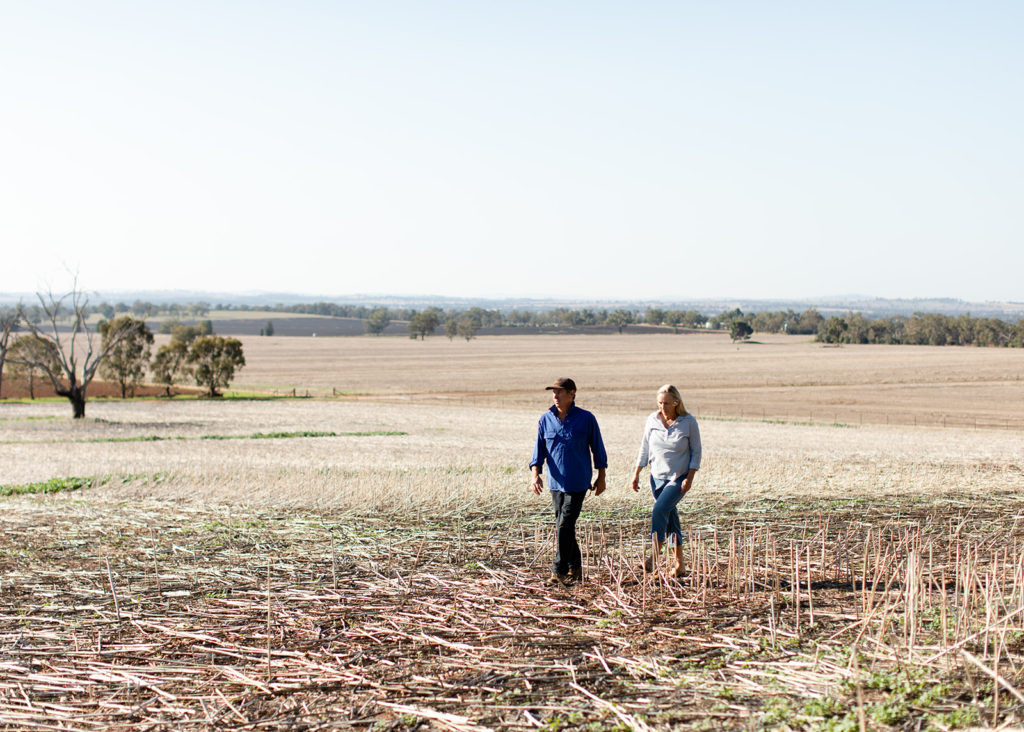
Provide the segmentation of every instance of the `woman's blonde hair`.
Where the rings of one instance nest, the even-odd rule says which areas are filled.
[[[664,384],[657,392],[658,396],[666,394],[676,401],[676,417],[682,417],[688,414],[683,403],[680,393],[674,385],[668,384]]]

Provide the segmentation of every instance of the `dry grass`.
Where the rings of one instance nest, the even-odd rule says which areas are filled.
[[[767,336],[761,342],[733,345],[725,334],[623,336],[551,336],[481,337],[469,343],[435,336],[424,341],[373,337],[334,339],[244,338],[248,365],[240,374],[237,387],[319,394],[337,392],[378,395],[401,395],[419,400],[477,400],[499,405],[533,407],[538,389],[556,375],[573,375],[588,403],[605,411],[643,411],[651,402],[650,392],[666,381],[680,386],[689,407],[698,415],[777,418],[823,422],[915,424],[1024,428],[1024,351],[1017,349],[944,348],[907,346],[862,346],[824,347],[803,337]]]
[[[222,508],[162,501],[80,501],[61,498],[12,500],[0,520],[0,596],[11,611],[0,616],[0,729],[122,730],[235,728],[362,729],[670,729],[746,729],[777,725],[794,729],[940,729],[972,725],[1010,726],[1021,721],[1020,666],[1024,659],[1024,587],[1022,505],[1019,497],[917,501],[895,500],[719,505],[714,513],[687,514],[685,582],[640,572],[644,518],[612,515],[584,520],[585,582],[569,589],[543,584],[551,549],[545,521],[532,512],[466,509],[418,516],[408,511],[316,512]]]
[[[173,496],[203,501],[299,505],[346,509],[371,501],[380,506],[528,502],[527,468],[538,413],[547,405],[542,394],[533,410],[351,400],[211,401],[96,403],[84,424],[65,419],[63,405],[9,406],[0,427],[0,450],[4,455],[4,483],[37,482],[56,476],[137,475],[141,479],[109,489],[119,495]],[[701,423],[706,449],[699,487],[709,501],[750,499],[764,496],[925,495],[971,490],[996,494],[1019,484],[1024,464],[1024,434],[1016,431],[792,424],[706,419]],[[635,457],[643,416],[608,412],[599,416],[609,454],[611,490],[602,501],[631,508],[638,500],[624,485]],[[283,432],[401,432],[405,435],[372,435],[264,440],[196,440],[201,436]],[[194,438],[155,442],[88,442],[150,436]],[[23,419],[30,416],[52,416],[56,419]]]
[[[541,350],[564,339],[481,339],[472,343],[369,338],[311,342],[266,338],[245,345],[252,370],[269,385],[350,388],[373,396],[305,400],[94,402],[78,424],[61,403],[0,406],[0,486],[66,476],[115,476],[102,485],[73,493],[0,500],[0,730],[277,728],[316,729],[651,728],[930,729],[1020,724],[1024,678],[1024,430],[844,421],[812,424],[802,414],[816,393],[837,400],[832,409],[864,408],[871,393],[879,414],[918,413],[921,394],[949,390],[946,402],[1009,420],[1016,407],[998,401],[1016,388],[1014,352],[966,349],[825,349],[791,340],[737,348],[712,337],[569,338],[561,361],[549,364]],[[543,584],[551,552],[546,500],[528,492],[526,462],[546,395],[536,388],[558,373],[574,374],[581,386],[580,403],[597,411],[611,458],[608,493],[587,499],[582,525],[587,581],[571,590]],[[667,380],[678,382],[701,423],[706,452],[696,489],[682,505],[688,576],[682,584],[639,572],[651,499],[624,488],[654,387]],[[200,437],[305,431],[379,434],[209,441]],[[304,349],[301,374],[267,364],[275,349]],[[772,401],[765,394],[787,395],[788,422],[770,421]],[[643,353],[643,344],[677,353]],[[164,442],[116,441],[156,436]]]

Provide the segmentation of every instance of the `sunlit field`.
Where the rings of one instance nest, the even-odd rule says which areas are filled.
[[[344,393],[481,402],[494,406],[517,405],[533,409],[539,388],[557,374],[572,374],[587,402],[596,408],[641,412],[649,408],[652,390],[669,381],[680,388],[689,408],[698,415],[756,417],[821,422],[918,424],[1024,428],[1024,349],[1008,349],[871,346],[826,347],[801,336],[758,336],[757,342],[733,344],[725,333],[692,335],[552,336],[482,337],[469,342],[436,336],[420,342],[402,338],[244,338],[249,365],[239,374],[238,387],[316,394]]]
[[[94,495],[144,496],[242,504],[314,506],[345,510],[377,505],[452,506],[466,501],[497,506],[537,501],[525,488],[538,413],[548,406],[545,393],[538,392],[533,411],[521,407],[489,408],[474,400],[465,405],[345,399],[250,401],[178,401],[96,402],[90,406],[90,418],[80,425],[69,420],[63,404],[7,406],[0,424],[0,449],[4,454],[3,483],[32,483],[65,476],[121,476],[128,481],[94,491]],[[773,496],[830,498],[851,495],[932,495],[969,490],[983,494],[1014,488],[1024,454],[1024,435],[1020,431],[898,426],[790,423],[710,417],[700,421],[706,449],[695,500],[712,502]],[[611,490],[599,501],[633,506],[639,503],[625,485],[635,459],[644,415],[608,412],[600,420],[609,455]],[[274,439],[211,439],[274,433],[328,432],[339,435]]]
[[[455,339],[250,338],[236,388],[301,395],[275,399],[93,401],[77,424],[62,402],[0,403],[0,488],[0,573],[0,729],[208,729],[212,727],[326,729],[753,729],[948,729],[1019,724],[1024,716],[1024,424],[1024,353],[1003,349],[824,347],[791,337],[734,346],[723,336],[625,336]],[[529,492],[527,468],[538,416],[550,403],[542,387],[557,375],[573,375],[580,387],[578,403],[598,414],[610,458],[608,492],[587,498],[579,530],[586,558],[584,582],[571,588],[546,584],[551,558],[548,499]],[[661,383],[675,382],[699,420],[706,451],[695,489],[681,505],[687,575],[680,581],[640,570],[649,532],[650,496],[627,489],[643,421]]]

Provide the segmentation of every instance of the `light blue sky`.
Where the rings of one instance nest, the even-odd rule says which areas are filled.
[[[957,297],[970,300],[1024,300],[1024,102],[1024,2],[638,2],[200,2],[0,2],[0,292],[64,286],[70,268],[88,290],[197,289],[328,294],[374,293],[587,298],[800,297],[855,293],[888,297]]]

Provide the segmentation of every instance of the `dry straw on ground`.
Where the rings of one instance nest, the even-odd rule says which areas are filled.
[[[559,361],[544,362],[543,339],[462,342],[367,339],[299,345],[308,374],[267,366],[270,351],[294,346],[274,338],[247,345],[247,377],[276,387],[373,393],[316,400],[225,402],[95,402],[84,422],[72,423],[63,404],[5,404],[0,411],[0,486],[95,475],[96,485],[73,493],[4,498],[0,521],[0,729],[319,729],[648,728],[939,729],[1020,724],[1024,660],[1024,433],[1015,426],[1020,354],[978,349],[828,349],[787,340],[738,349],[720,340],[569,338]],[[597,409],[611,458],[609,492],[587,500],[584,516],[585,582],[573,589],[545,584],[552,549],[547,505],[527,490],[527,462],[538,415],[548,402],[536,386],[563,372],[578,376],[581,404]],[[696,489],[683,504],[685,576],[681,583],[639,570],[648,535],[649,497],[624,488],[654,387],[675,380],[701,423],[706,452]],[[839,413],[817,416],[818,399]],[[293,436],[253,439],[271,431]]]
[[[533,502],[526,489],[526,469],[541,404],[534,410],[328,400],[324,401],[176,402],[96,403],[82,425],[63,418],[62,405],[8,408],[0,425],[0,450],[4,454],[3,483],[31,483],[57,476],[139,476],[138,480],[104,490],[120,496],[172,496],[213,502],[303,505],[342,509],[365,506],[447,506],[471,502],[501,505]],[[706,447],[699,488],[722,499],[739,500],[761,497],[936,494],[969,490],[985,493],[999,491],[1019,480],[1024,451],[1024,433],[1003,430],[909,429],[892,426],[839,426],[708,419],[700,421]],[[635,507],[639,500],[624,486],[636,455],[643,415],[602,413],[601,422],[611,463],[611,491],[600,499],[611,506]],[[199,437],[305,431],[340,433],[347,436],[269,440],[203,440]],[[149,437],[188,438],[145,442],[95,442]]]
[[[1021,501],[1014,497],[974,503],[953,499],[922,508],[911,502],[804,504],[782,512],[767,504],[725,508],[710,524],[688,515],[685,580],[641,572],[643,519],[588,519],[582,528],[586,579],[576,588],[544,584],[551,547],[545,524],[518,512],[418,517],[395,513],[362,516],[191,508],[150,501],[131,506],[95,501],[17,499],[4,516],[4,607],[18,610],[0,615],[0,727],[5,729],[302,728],[580,728],[746,728],[774,723],[807,728],[847,728],[863,716],[870,729],[942,727],[958,720],[999,724],[1022,719],[1018,667],[1024,660],[1022,528],[1001,519],[1020,514]]]

